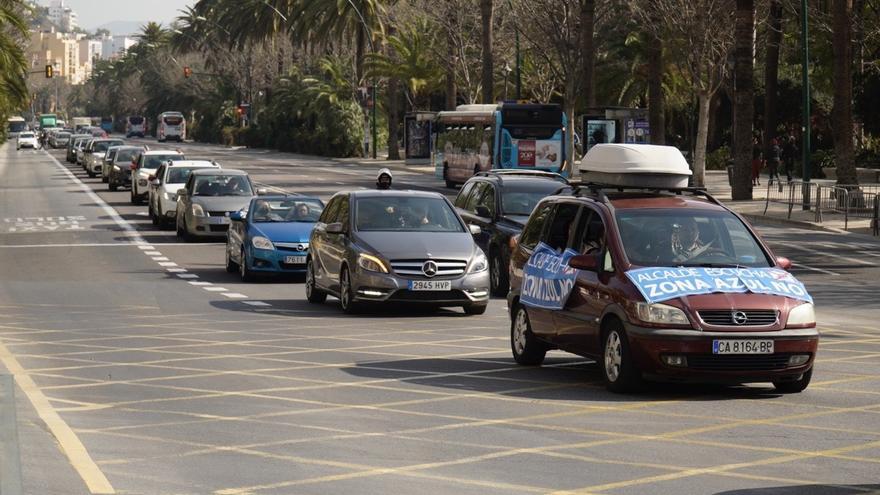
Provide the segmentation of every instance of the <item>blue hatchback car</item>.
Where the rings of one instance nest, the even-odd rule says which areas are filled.
[[[251,281],[256,275],[269,274],[305,274],[310,234],[325,206],[319,198],[294,195],[287,196],[260,196],[253,199],[247,208],[230,215],[230,227],[227,234],[226,257],[226,268],[229,273],[239,272],[243,281]]]

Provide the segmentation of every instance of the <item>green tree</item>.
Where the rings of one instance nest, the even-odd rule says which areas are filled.
[[[24,17],[25,8],[23,2],[19,0],[0,0],[0,116],[4,119],[14,112],[18,111],[27,103],[29,94],[26,81],[27,63],[22,48],[22,39],[27,35],[27,24]],[[6,132],[5,125],[2,132]]]

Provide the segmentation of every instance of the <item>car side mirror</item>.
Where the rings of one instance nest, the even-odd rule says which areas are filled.
[[[182,189],[178,189],[176,193],[178,197],[184,197],[188,195],[188,192],[186,188],[180,188]]]
[[[329,234],[343,234],[344,231],[342,223],[337,222],[331,223],[326,226],[326,232]]]
[[[569,259],[568,264],[569,267],[576,269],[595,272],[598,271],[599,265],[597,257],[593,255],[577,255]]]
[[[240,221],[244,220],[244,217],[241,211],[237,211],[230,213],[230,217],[229,215],[230,220],[235,221]]]
[[[130,169],[133,170],[137,170],[137,161],[132,161],[130,165]]]
[[[256,190],[258,196],[263,196],[268,195],[269,192],[268,189],[264,188],[258,188],[257,191]]]
[[[482,230],[480,226],[476,225],[468,224],[469,230],[472,235],[478,235],[482,233]]]
[[[777,257],[776,260],[777,266],[782,269],[786,271],[789,271],[792,267],[793,264],[791,260],[785,257]]]
[[[491,218],[492,214],[488,207],[484,205],[477,205],[475,211],[476,215],[480,217],[487,218]]]

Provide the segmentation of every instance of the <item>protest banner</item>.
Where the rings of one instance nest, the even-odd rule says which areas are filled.
[[[812,298],[802,283],[789,273],[777,268],[748,268],[658,267],[632,270],[625,273],[636,286],[648,303],[660,302],[686,296],[715,293],[743,293],[747,292],[781,296],[812,302]]]

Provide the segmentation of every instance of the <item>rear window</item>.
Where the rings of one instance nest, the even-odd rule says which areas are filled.
[[[35,135],[33,133],[25,132],[20,134],[20,137],[25,138],[33,138]]]
[[[165,155],[153,155],[145,156],[143,166],[142,168],[149,169],[157,169],[161,164],[163,162],[171,160],[182,160],[185,158],[181,155],[177,154],[169,154]]]
[[[183,120],[183,117],[179,116],[167,116],[162,120],[168,125],[172,125],[176,126],[181,124]]]
[[[144,121],[144,117],[138,116],[133,116],[128,118],[129,123],[133,125],[141,125]]]
[[[559,190],[565,184],[555,181],[535,181],[527,184],[504,186],[502,189],[502,210],[505,215],[518,215],[527,216],[531,214],[537,204],[545,197]]]

